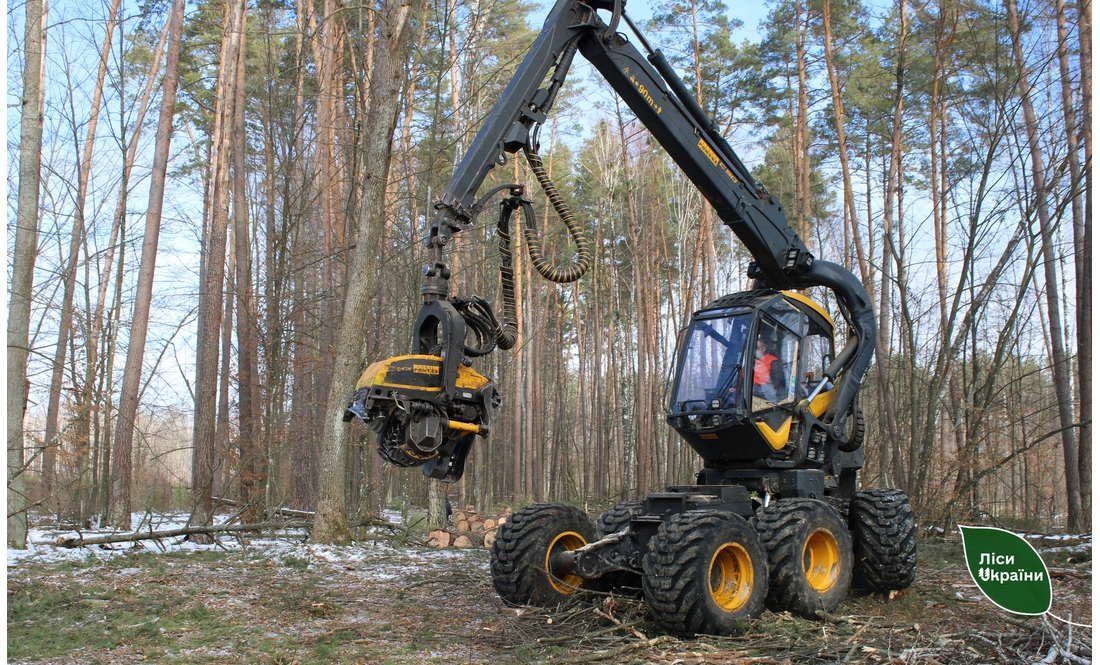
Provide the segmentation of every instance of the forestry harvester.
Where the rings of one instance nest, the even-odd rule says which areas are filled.
[[[534,267],[551,282],[574,282],[588,269],[592,257],[583,230],[552,183],[538,155],[540,131],[578,51],[605,78],[755,258],[747,270],[755,289],[721,297],[697,312],[680,334],[665,420],[704,460],[693,485],[677,486],[610,508],[595,522],[580,509],[560,504],[536,504],[514,513],[500,529],[490,557],[494,588],[509,603],[552,605],[587,587],[639,586],[655,619],[671,632],[729,634],[767,607],[811,617],[835,610],[853,583],[874,590],[902,589],[914,582],[916,526],[907,497],[900,490],[858,490],[865,425],[856,399],[874,352],[876,333],[872,302],[860,281],[842,266],[816,259],[787,222],[783,206],[756,181],[658,49],[654,50],[623,10],[623,0],[559,0],[436,204],[422,284],[423,304],[413,329],[413,353],[375,362],[365,369],[347,406],[345,420],[359,419],[376,434],[379,453],[394,465],[421,466],[426,476],[449,482],[459,479],[475,437],[487,436],[503,399],[493,383],[471,367],[475,359],[516,344],[517,330],[512,260],[513,214],[522,210],[522,234]],[[450,295],[445,249],[457,232],[470,229],[493,199],[499,203],[501,317],[483,297]],[[578,253],[570,266],[554,267],[542,256],[535,212],[521,184],[504,185],[477,196],[492,167],[520,151],[575,242]],[[848,336],[839,350],[834,347],[834,321],[827,310],[802,293],[821,286],[832,292]],[[618,30],[622,25],[635,34],[645,56]]]

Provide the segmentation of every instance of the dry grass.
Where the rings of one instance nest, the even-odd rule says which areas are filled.
[[[375,542],[350,548],[315,548],[304,545],[265,547],[257,542],[242,551],[142,552],[74,563],[20,564],[8,570],[8,645],[11,661],[27,663],[400,663],[649,663],[672,665],[695,663],[1031,663],[1056,650],[1053,662],[1072,662],[1056,649],[1091,660],[1091,632],[1075,627],[1071,636],[1059,622],[1006,614],[981,597],[963,568],[961,545],[924,541],[918,580],[913,589],[893,595],[850,595],[834,615],[815,622],[767,611],[738,637],[681,639],[664,636],[648,617],[643,601],[629,596],[594,596],[555,610],[505,607],[491,588],[486,550],[438,551]],[[1054,614],[1091,624],[1091,561],[1080,561],[1081,553],[1046,556],[1056,573]]]

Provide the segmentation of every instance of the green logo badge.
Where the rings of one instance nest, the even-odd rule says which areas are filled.
[[[1046,565],[1031,544],[1019,536],[1003,529],[988,527],[960,526],[966,560],[970,574],[981,591],[997,606],[1014,613],[1032,615],[1044,614],[1049,610],[1052,600],[1052,589]]]

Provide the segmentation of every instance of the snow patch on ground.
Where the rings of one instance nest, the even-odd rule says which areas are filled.
[[[303,529],[280,530],[280,538],[253,538],[246,535],[222,534],[216,536],[213,544],[198,544],[179,537],[70,548],[58,547],[58,539],[72,537],[90,537],[110,534],[162,531],[186,527],[189,517],[188,513],[176,512],[164,514],[134,513],[132,523],[136,528],[128,532],[110,528],[92,528],[79,531],[47,525],[28,529],[27,550],[7,549],[7,567],[13,567],[37,563],[50,564],[73,562],[105,561],[123,554],[139,552],[184,552],[238,550],[245,549],[261,551],[266,555],[274,554],[280,558],[291,556],[333,564],[352,564],[385,552],[398,552],[390,545],[382,541],[366,541],[347,547],[312,545],[303,542],[307,535]],[[394,525],[405,524],[401,511],[385,510],[382,517]],[[408,513],[408,521],[414,522],[421,517],[416,511]],[[371,529],[379,535],[389,533],[384,529]],[[411,550],[400,550],[406,554]]]

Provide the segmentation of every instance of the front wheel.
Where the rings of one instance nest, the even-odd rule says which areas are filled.
[[[649,551],[644,558],[643,592],[648,606],[658,624],[671,632],[682,635],[703,634],[732,635],[743,631],[745,622],[759,616],[763,610],[768,584],[766,554],[757,534],[745,519],[733,513],[709,510],[696,510],[676,514],[662,524],[649,544]]]
[[[553,606],[573,595],[583,587],[585,582],[580,576],[570,575],[560,578],[552,574],[550,564],[552,557],[562,551],[571,551],[596,540],[596,528],[592,521],[583,511],[568,505],[548,503],[529,506],[511,515],[500,529],[492,547],[490,567],[493,585],[505,602],[518,605],[527,604],[542,606]]]
[[[847,527],[836,509],[822,501],[807,499],[786,499],[775,501],[758,511],[754,520],[768,554],[770,572],[768,606],[775,611],[787,610],[807,618],[815,618],[817,611],[832,612],[847,595],[853,575],[853,559],[851,539]]]

